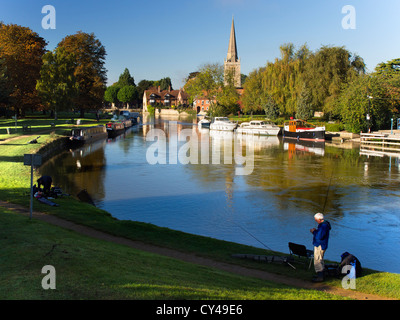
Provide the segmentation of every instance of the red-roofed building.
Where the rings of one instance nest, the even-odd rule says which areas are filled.
[[[153,87],[144,91],[143,100],[143,112],[147,112],[147,106],[150,105],[154,106],[155,105],[162,105],[166,107],[179,106],[188,106],[188,95],[183,89],[177,90],[160,90],[160,87],[157,88]]]

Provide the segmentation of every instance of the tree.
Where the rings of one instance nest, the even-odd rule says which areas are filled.
[[[57,118],[57,110],[67,110],[72,108],[73,104],[73,98],[78,94],[78,87],[74,73],[76,65],[74,56],[69,54],[62,48],[57,48],[52,52],[47,52],[43,57],[43,64],[40,73],[40,78],[37,82],[36,89],[44,104],[54,111],[55,120]]]
[[[153,86],[154,86],[154,81],[148,80],[141,80],[138,84],[136,88],[137,88],[138,96],[139,99],[142,99],[144,94],[144,91],[148,89]]]
[[[226,84],[221,87],[218,91],[216,97],[217,103],[217,107],[214,111],[214,116],[226,116],[230,114],[236,114],[240,110],[238,102],[239,100],[239,95],[234,84],[233,70],[229,71],[225,74],[226,80]]]
[[[244,90],[243,94],[241,98],[243,105],[243,111],[247,113],[248,112],[253,112],[262,110],[264,106],[266,92],[262,84],[262,75],[266,68],[260,68],[252,71],[247,78],[243,86]]]
[[[387,128],[390,124],[390,120],[392,113],[388,99],[389,97],[382,77],[370,75],[363,75],[354,79],[345,87],[339,96],[335,104],[335,111],[341,118],[347,130],[356,133],[362,132],[367,132],[369,128],[372,130],[377,130]],[[367,113],[370,117],[370,120],[367,119]]]
[[[260,106],[264,107],[270,98],[274,103],[274,108],[277,104],[280,114],[291,115],[298,111],[299,103],[305,85],[311,100],[307,103],[311,109],[332,113],[335,101],[344,85],[356,77],[365,73],[365,65],[363,59],[357,55],[352,54],[342,47],[322,47],[314,53],[309,50],[306,44],[297,49],[293,44],[289,43],[280,47],[281,56],[273,62],[268,62],[266,67],[250,74],[244,87],[244,92],[242,100],[247,111],[254,111],[259,110]],[[301,103],[300,108],[304,111],[305,104]]]
[[[106,91],[105,89],[104,97],[105,101],[116,104],[117,103],[119,102],[118,97],[118,93],[121,88],[118,84],[114,84],[114,85],[107,87]]]
[[[136,86],[134,80],[134,79],[131,75],[128,69],[126,67],[124,71],[120,76],[118,82],[118,84],[121,88],[125,86]]]
[[[297,101],[296,114],[296,118],[307,120],[312,117],[313,117],[313,110],[312,99],[309,91],[303,83],[303,88],[301,92],[300,96]]]
[[[373,75],[382,79],[385,88],[387,92],[388,98],[388,102],[390,105],[393,115],[398,115],[400,110],[400,57],[383,63],[378,64]]]
[[[7,82],[7,87],[9,91],[8,98],[8,105],[13,107],[15,111],[23,115],[26,109],[36,107],[40,104],[40,100],[37,94],[36,87],[36,82],[40,76],[40,71],[42,64],[42,57],[45,52],[45,48],[47,44],[45,40],[29,28],[12,24],[6,25],[0,22],[0,60],[2,60],[3,80],[3,86],[5,81]]]
[[[358,55],[353,55],[343,47],[335,47],[323,46],[316,52],[311,55],[307,62],[303,78],[307,87],[310,91],[312,102],[316,109],[328,113],[332,113],[334,108],[334,104],[342,89],[343,85],[351,81],[358,76],[365,73],[365,65],[362,59]]]
[[[101,108],[104,96],[106,85],[106,70],[104,66],[105,62],[106,50],[99,40],[97,39],[93,33],[90,34],[79,31],[78,33],[65,37],[58,45],[58,47],[64,48],[67,52],[75,57],[76,66],[74,74],[77,80],[79,92],[74,101],[74,103],[79,109],[83,118],[85,110],[96,109]]]
[[[243,87],[248,77],[247,75],[243,74],[241,74],[241,83]]]
[[[297,99],[301,90],[303,82],[303,75],[306,62],[309,57],[309,51],[306,44],[300,47],[300,49],[296,51],[293,44],[289,43],[290,44],[285,44],[280,47],[281,55],[280,59],[276,59],[274,63],[268,62],[266,67],[262,75],[262,87],[264,92],[263,94],[264,98],[271,97],[275,103],[279,106],[280,113],[288,115],[288,114],[292,114],[296,111]]]
[[[168,77],[164,78],[163,78],[159,80],[160,91],[161,90],[173,90],[171,79]]]
[[[383,62],[377,65],[376,69],[375,67],[375,72],[378,74],[392,76],[395,74],[399,74],[400,72],[400,58],[396,58],[398,59],[394,59],[387,62]]]
[[[4,59],[0,59],[0,104],[7,104],[9,101],[9,96],[11,92],[11,90],[8,85],[8,82],[7,69],[4,62]]]
[[[223,78],[224,74],[223,67],[219,64],[206,64],[199,69],[199,72],[196,77],[191,79],[186,83],[184,87],[186,92],[188,93],[190,97],[189,99],[191,103],[197,98],[203,97],[210,101],[210,107],[209,109],[213,115],[215,106],[216,106],[215,102],[217,97],[218,92],[223,86]]]
[[[117,96],[118,100],[124,103],[124,104],[128,103],[128,104],[133,102],[133,101],[137,99],[137,91],[135,86],[130,85],[126,85],[119,90]]]
[[[271,96],[268,95],[264,100],[263,103],[263,108],[267,119],[276,119],[279,115],[279,111],[280,113],[279,107],[276,103]]]

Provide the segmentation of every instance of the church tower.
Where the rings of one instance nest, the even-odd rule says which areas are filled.
[[[235,87],[240,88],[241,86],[240,60],[238,56],[237,49],[235,32],[234,21],[232,16],[232,21],[230,37],[227,55],[227,57],[224,61],[224,80],[226,85],[229,77],[233,77],[233,80]]]

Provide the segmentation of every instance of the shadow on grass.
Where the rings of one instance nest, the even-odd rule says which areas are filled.
[[[24,157],[22,156],[0,156],[0,162],[22,162],[24,161]]]

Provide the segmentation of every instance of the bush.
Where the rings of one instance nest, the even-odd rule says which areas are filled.
[[[152,115],[156,114],[155,113],[155,108],[153,106],[149,105],[147,107],[148,112]]]
[[[325,124],[325,127],[326,131],[335,132],[339,132],[344,130],[345,128],[343,124],[339,123],[336,123],[332,124],[329,123]]]
[[[276,125],[283,125],[285,121],[285,118],[284,117],[281,117],[276,119],[273,121]]]
[[[375,130],[390,128],[390,120],[392,113],[391,106],[388,102],[388,95],[385,83],[385,79],[375,76],[360,76],[350,83],[342,92],[336,102],[335,109],[335,113],[340,115],[347,130],[354,133],[367,132],[368,129]],[[370,121],[365,120],[368,113],[370,116]],[[374,98],[368,99],[368,96],[372,96]]]

